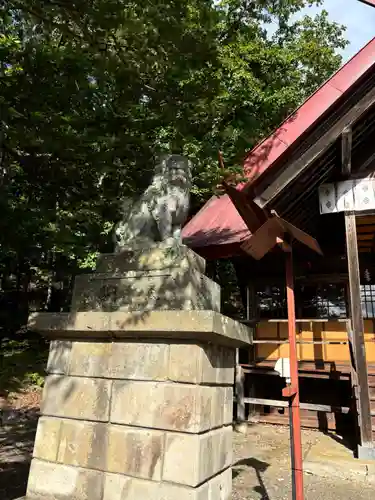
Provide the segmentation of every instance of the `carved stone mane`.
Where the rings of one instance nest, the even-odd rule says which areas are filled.
[[[115,229],[115,237],[116,251],[120,251],[122,247],[137,245],[141,246],[167,240],[172,238],[181,242],[181,228],[188,215],[191,184],[191,164],[185,157],[178,155],[166,155],[159,158],[152,181],[146,190],[138,200],[127,198],[123,200],[122,211],[122,217]]]

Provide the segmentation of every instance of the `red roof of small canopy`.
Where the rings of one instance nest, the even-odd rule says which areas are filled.
[[[254,147],[244,159],[244,172],[248,182],[238,187],[240,190],[249,186],[265,172],[283,158],[289,148],[319,122],[323,115],[327,113],[344,94],[348,92],[363,75],[371,68],[375,68],[375,37],[366,45],[315,92],[267,138]],[[215,257],[227,256],[232,250],[251,235],[228,195],[220,197],[212,197],[188,223],[183,230],[183,239],[188,246],[202,250],[207,257],[210,253],[208,246],[213,248]]]
[[[245,223],[239,215],[234,205],[227,194],[220,197],[213,196],[189,222],[183,230],[184,243],[190,246],[198,240],[204,242],[204,246],[237,243],[244,240],[251,235]],[[202,224],[202,222],[208,222],[208,225]]]

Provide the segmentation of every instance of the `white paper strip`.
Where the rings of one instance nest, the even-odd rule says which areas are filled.
[[[336,201],[336,195],[335,184],[325,184],[320,186],[319,189],[320,213],[324,214],[337,212]]]
[[[338,211],[354,210],[353,181],[348,181],[341,182],[336,184],[337,208]]]
[[[319,187],[319,193],[320,213],[323,214],[353,210],[358,211],[375,210],[375,180],[367,178],[365,179],[351,180],[335,183],[325,184]]]
[[[361,179],[356,181],[354,186],[354,190],[355,210],[360,211],[371,209],[375,207],[375,202],[374,183],[372,179]]]

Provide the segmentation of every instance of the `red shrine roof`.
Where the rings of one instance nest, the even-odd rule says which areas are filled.
[[[369,70],[375,67],[375,37],[366,45],[316,91],[269,136],[254,147],[244,159],[244,172],[248,182],[237,188],[249,187],[257,179],[269,169],[276,166],[284,158],[290,147],[298,141],[327,114],[342,96],[350,91],[362,76]],[[227,195],[220,197],[212,197],[188,223],[183,230],[183,238],[185,243],[193,248],[208,249],[207,247],[216,247],[216,256],[223,256],[228,253],[223,246],[234,247],[251,235],[248,229]]]
[[[245,223],[238,213],[234,205],[227,194],[220,197],[213,196],[188,223],[183,230],[184,243],[192,247],[196,243],[200,243],[196,246],[201,246],[220,245],[237,243],[246,239],[251,235]]]

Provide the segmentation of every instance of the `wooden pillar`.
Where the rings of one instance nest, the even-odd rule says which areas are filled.
[[[253,281],[247,285],[247,320],[251,320],[253,321],[257,319],[257,313],[256,290]],[[249,364],[253,366],[256,360],[255,345],[253,342],[254,338],[254,333],[257,327],[257,326],[254,322],[251,326],[251,344],[249,348],[248,354],[249,358]],[[256,376],[253,372],[248,378],[248,394],[251,399],[256,397],[254,381]],[[257,409],[255,404],[249,404],[248,409],[248,420],[250,420],[256,415]]]
[[[244,372],[242,367],[239,363],[239,348],[236,351],[236,361],[235,384],[235,388],[237,407],[237,414],[236,419],[238,424],[244,423],[245,419],[245,412],[244,389],[244,381],[245,377]]]
[[[353,348],[353,352],[358,385],[357,391],[358,399],[358,406],[361,447],[368,448],[372,447],[371,413],[368,380],[364,335],[364,326],[361,306],[360,293],[360,277],[355,212],[345,212],[346,243],[348,264],[350,310]]]

